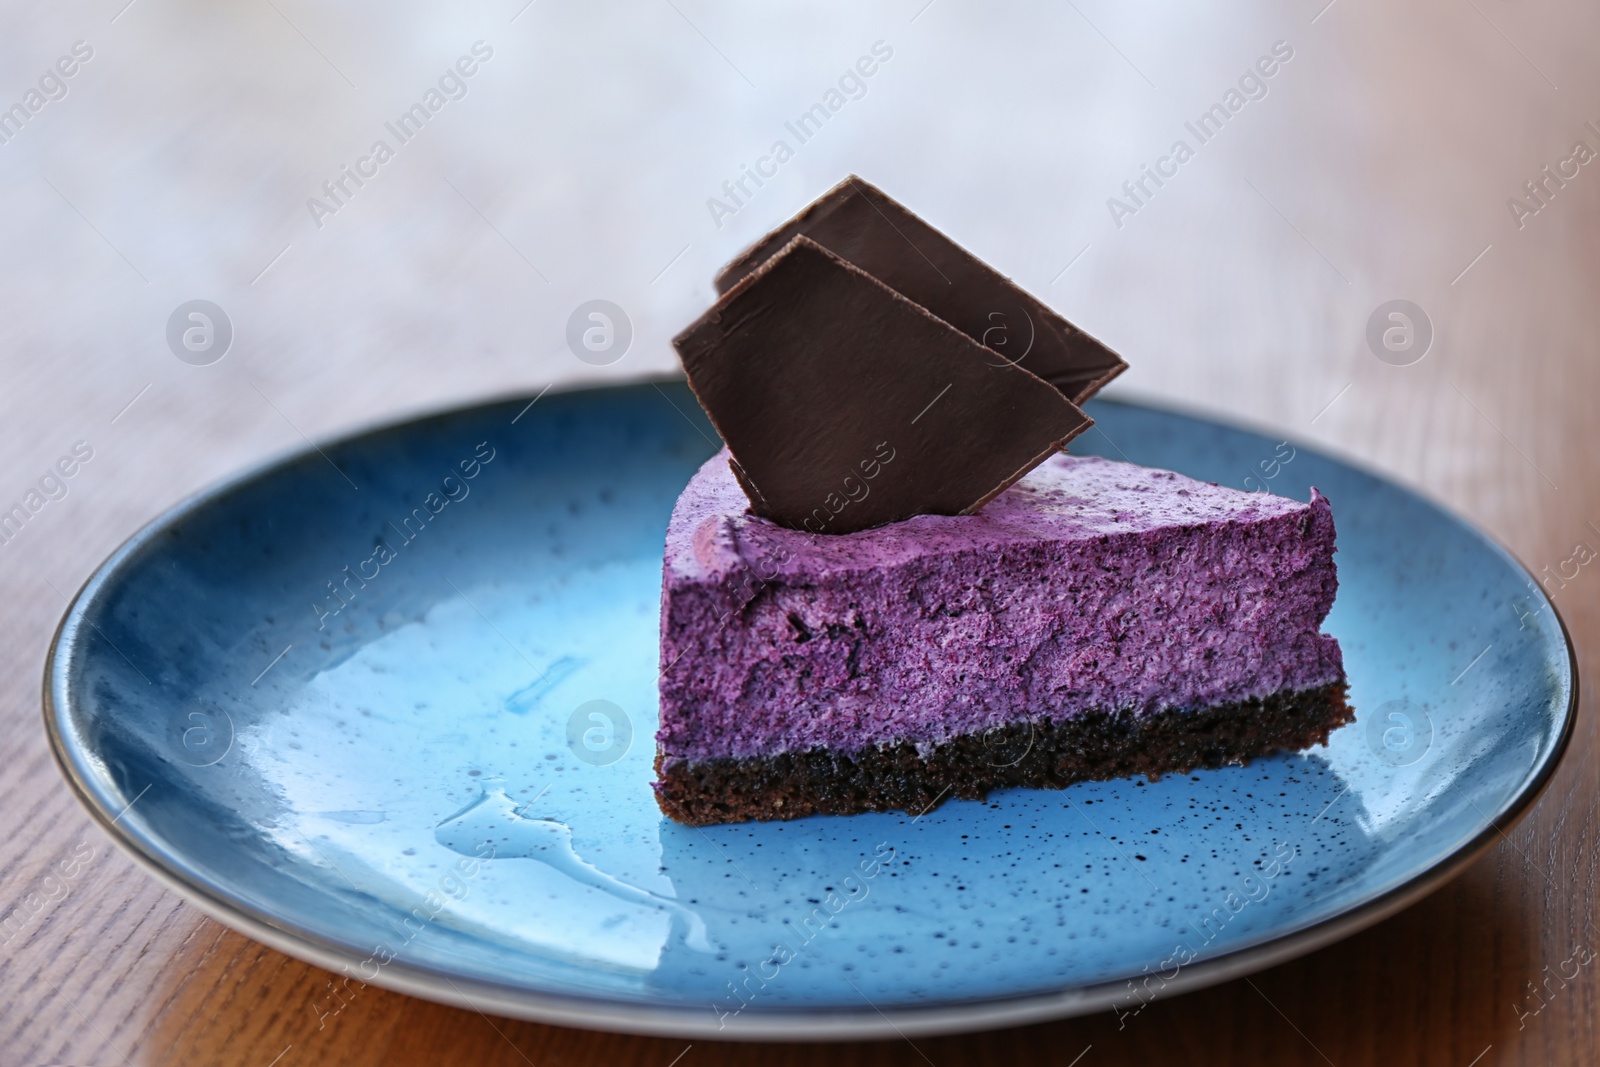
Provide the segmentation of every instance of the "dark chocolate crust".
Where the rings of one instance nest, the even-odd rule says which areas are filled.
[[[792,819],[813,815],[898,810],[920,815],[946,798],[983,799],[990,791],[1010,787],[1061,788],[1077,782],[1143,775],[1154,779],[1166,774],[1245,763],[1257,757],[1326,743],[1329,732],[1354,720],[1344,682],[1324,687],[1189,711],[1164,711],[1141,716],[1095,712],[1062,723],[1022,722],[951,739],[921,757],[912,743],[873,748],[848,756],[822,748],[765,758],[680,762],[662,772],[663,755],[656,760],[658,805],[667,816],[689,825]]]

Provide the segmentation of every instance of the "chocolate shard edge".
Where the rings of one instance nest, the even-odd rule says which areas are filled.
[[[714,280],[719,293],[725,293],[799,235],[805,235],[944,320],[1006,359],[1012,321],[1019,316],[1029,324],[1029,346],[1013,362],[1032,361],[1027,368],[1079,405],[1128,368],[1121,357],[870,183],[852,174],[746,249],[720,270]]]

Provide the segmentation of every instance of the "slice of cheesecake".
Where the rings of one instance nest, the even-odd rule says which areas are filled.
[[[899,809],[919,814],[946,797],[979,798],[1003,786],[1060,787],[1082,780],[1182,772],[1325,743],[1329,732],[1351,720],[1339,645],[1319,630],[1335,597],[1334,526],[1329,502],[1314,490],[1309,503],[1222,488],[1168,472],[1090,457],[1053,456],[972,516],[925,515],[848,534],[813,534],[754,517],[724,451],[702,467],[679,499],[666,537],[656,795],[666,815],[691,825]]]

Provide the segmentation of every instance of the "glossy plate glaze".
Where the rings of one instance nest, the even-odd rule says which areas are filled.
[[[47,665],[45,720],[64,772],[103,827],[160,879],[220,921],[291,954],[379,985],[491,1012],[575,1025],[665,1034],[810,1039],[978,1029],[1092,1011],[1136,1012],[1151,995],[1198,987],[1285,960],[1377,921],[1431,891],[1492,843],[1541,791],[1571,735],[1577,684],[1571,649],[1554,610],[1518,563],[1480,534],[1407,490],[1308,450],[1180,414],[1103,401],[1074,449],[1177,470],[1196,477],[1305,499],[1314,484],[1334,502],[1341,590],[1326,628],[1342,641],[1358,718],[1323,749],[1195,775],[999,793],[988,802],[949,802],[924,815],[881,814],[693,829],[663,819],[651,796],[661,545],[672,503],[715,439],[684,386],[666,381],[491,404],[362,434],[274,464],[179,506],[126,543],[85,585],[62,624]]]

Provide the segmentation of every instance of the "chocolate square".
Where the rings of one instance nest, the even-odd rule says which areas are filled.
[[[727,264],[716,277],[717,292],[725,293],[801,234],[857,267],[975,340],[1060,389],[1067,397],[1080,405],[1128,366],[1116,353],[1072,324],[875,187],[852,175]]]
[[[737,280],[708,312],[673,339],[692,388],[733,455],[734,469],[752,502],[752,512],[786,526],[827,534],[845,533],[925,514],[971,514],[1093,423],[1063,392],[806,236],[796,236]]]

